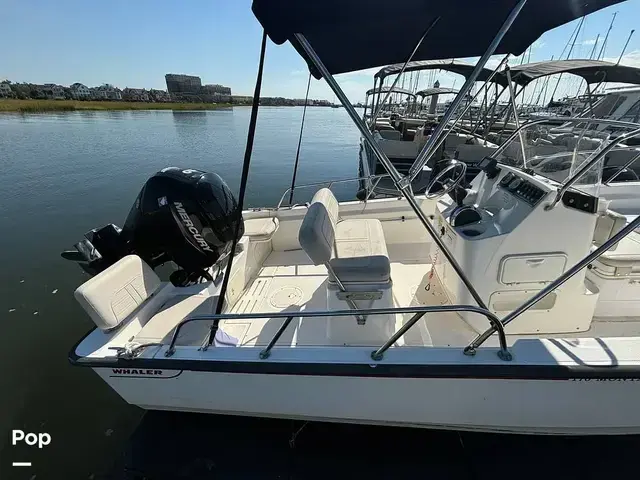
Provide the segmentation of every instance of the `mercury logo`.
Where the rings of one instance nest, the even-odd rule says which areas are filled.
[[[209,246],[195,226],[184,209],[182,204],[179,202],[174,202],[174,205],[184,225],[187,229],[192,235],[195,240],[202,248],[202,249],[213,253],[212,249]]]

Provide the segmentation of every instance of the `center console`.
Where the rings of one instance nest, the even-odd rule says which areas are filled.
[[[462,207],[448,200],[441,200],[438,204],[434,220],[436,229],[489,309],[499,317],[505,316],[585,256],[590,251],[597,215],[571,209],[560,203],[550,210],[543,208],[555,194],[559,185],[549,180],[506,165],[496,165],[494,160],[493,169],[481,164],[484,170],[473,180],[471,189],[462,203],[477,210],[479,221],[462,225],[455,222],[455,212]],[[588,330],[597,298],[597,288],[584,280],[586,275],[582,271],[511,323],[507,329],[507,333],[556,333]],[[434,245],[432,259],[436,264],[436,272],[453,304],[477,304],[443,254],[437,254]],[[478,332],[485,331],[489,324],[484,317],[476,314],[464,314],[463,318]]]

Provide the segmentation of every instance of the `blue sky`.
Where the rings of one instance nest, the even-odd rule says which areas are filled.
[[[152,88],[165,88],[164,74],[170,72],[200,75],[204,83],[219,83],[230,86],[234,94],[251,95],[254,84],[262,29],[251,13],[249,0],[112,0],[105,3],[82,0],[1,0],[2,28],[0,32],[0,44],[6,47],[0,57],[0,77],[20,82],[71,84],[78,81],[89,86],[111,83],[119,87]],[[607,44],[605,59],[616,61],[631,29],[637,28],[640,17],[640,0],[631,0],[603,10],[587,18],[571,58],[587,57],[599,32],[602,41],[614,12],[618,14]],[[304,97],[307,73],[304,63],[290,45],[278,46],[270,43],[267,52],[263,90],[264,96]],[[574,22],[547,33],[532,47],[530,61],[546,60],[559,55],[575,26]],[[375,69],[338,76],[340,83],[352,101],[362,101],[366,90],[372,86],[371,76]],[[623,63],[640,66],[640,30],[627,48]],[[313,81],[310,97],[333,100],[333,95],[323,81]],[[461,77],[440,75],[441,85],[461,84]],[[577,87],[577,82],[565,81],[560,90]],[[519,63],[519,59],[513,59],[510,63]]]

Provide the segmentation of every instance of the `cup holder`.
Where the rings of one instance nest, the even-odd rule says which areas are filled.
[[[475,237],[480,235],[484,233],[486,229],[479,227],[475,226],[477,227],[470,228],[466,228],[462,229],[461,233],[465,236],[470,237]]]

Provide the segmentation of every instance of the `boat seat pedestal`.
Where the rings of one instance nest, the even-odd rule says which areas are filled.
[[[323,188],[315,194],[305,216],[299,231],[299,243],[315,265],[326,265],[329,271],[329,280],[327,290],[328,309],[363,308],[383,308],[392,306],[390,263],[381,222],[376,219],[359,219],[339,221],[338,203],[329,189]],[[337,293],[341,291],[352,292],[376,292],[380,298],[376,300],[368,300],[356,301],[339,299]],[[362,331],[369,322],[354,322],[342,317],[330,320],[338,325],[347,322],[359,329],[357,335],[347,335],[344,337],[363,340],[367,335]],[[384,331],[387,339],[388,323],[393,326],[395,317],[392,315],[387,318],[377,320],[384,326],[370,324],[372,331]],[[377,342],[381,335],[372,333]]]

